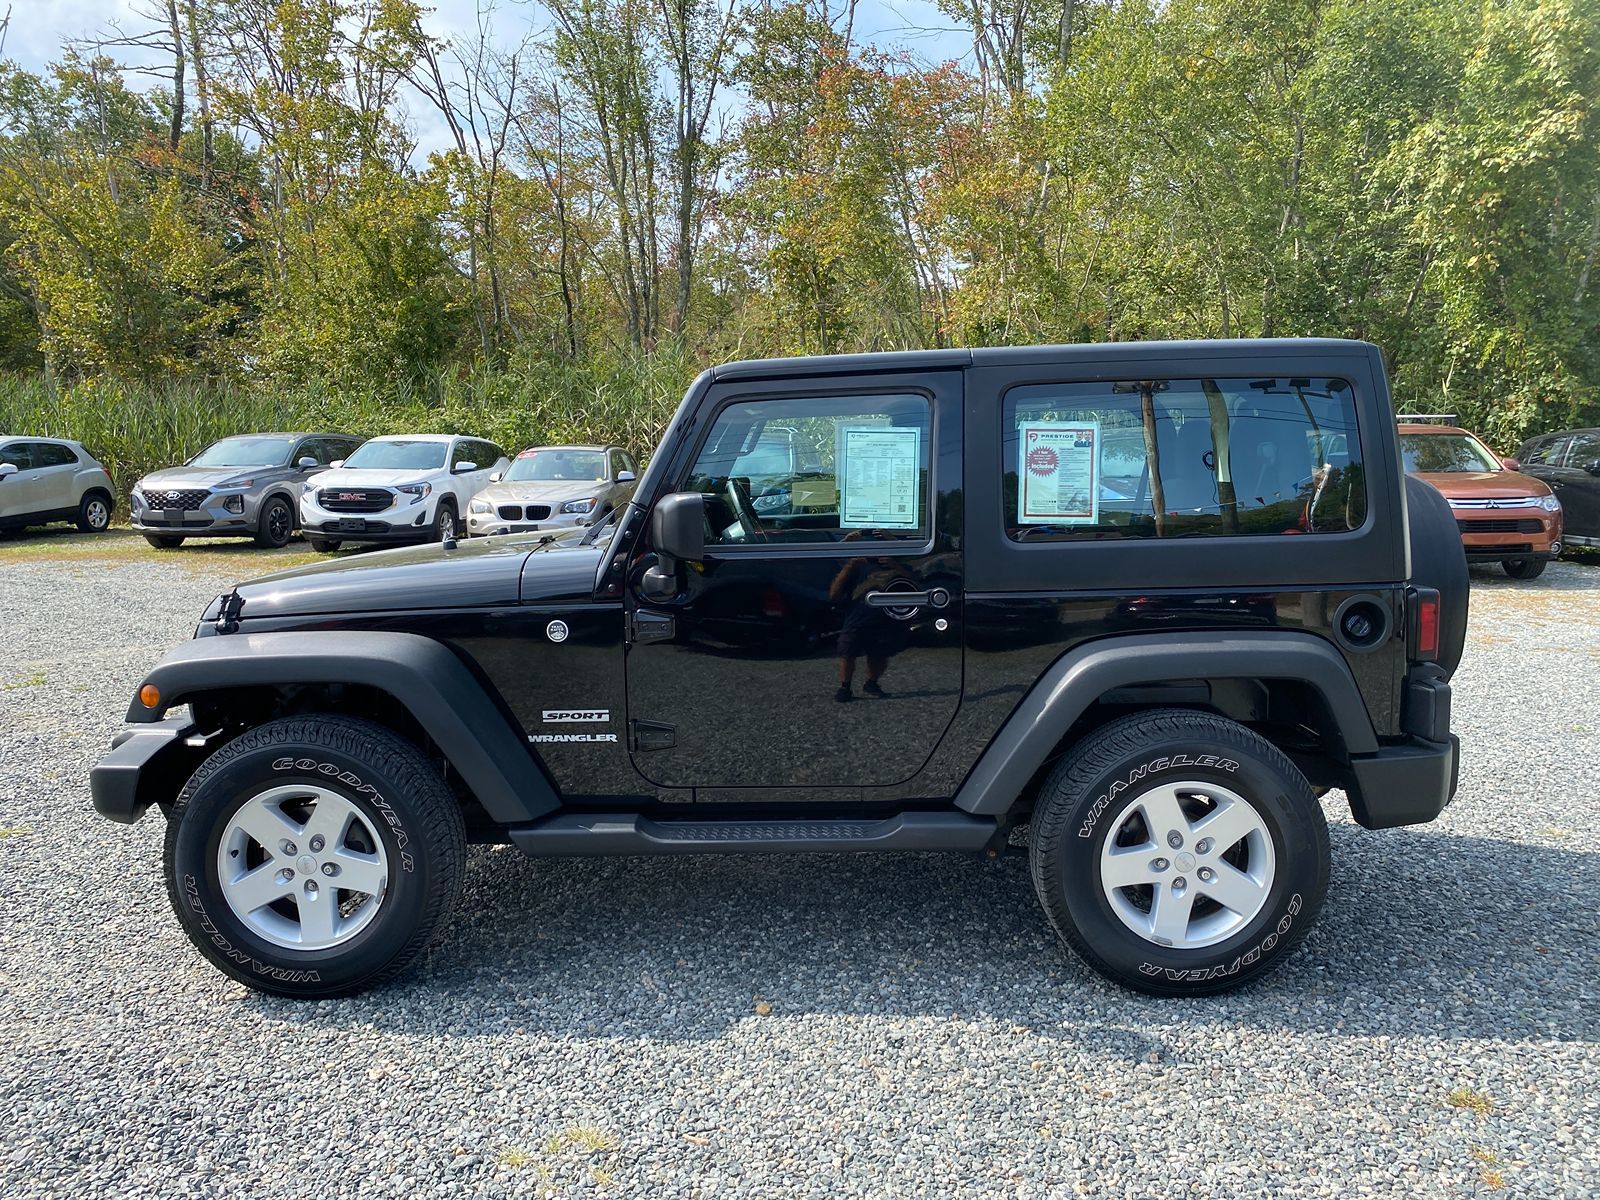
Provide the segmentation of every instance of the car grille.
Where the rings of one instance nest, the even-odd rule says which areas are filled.
[[[1489,533],[1536,533],[1542,531],[1543,525],[1540,520],[1531,518],[1501,518],[1463,519],[1457,518],[1459,532],[1472,534]]]
[[[535,521],[547,519],[550,514],[550,507],[546,505],[502,505],[497,509],[500,519],[510,521]]]
[[[380,512],[390,507],[395,495],[387,489],[339,488],[324,488],[318,492],[318,504],[326,511],[346,513],[371,513]]]
[[[190,489],[188,490],[146,490],[142,492],[147,508],[158,511],[167,511],[176,510],[193,511],[201,509],[210,493],[208,489]]]

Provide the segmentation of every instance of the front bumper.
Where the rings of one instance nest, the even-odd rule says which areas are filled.
[[[105,818],[122,823],[133,823],[153,804],[171,802],[206,754],[210,739],[201,735],[188,717],[175,717],[126,730],[116,736],[108,753],[90,770],[90,786],[95,809]]]
[[[306,536],[345,541],[412,543],[429,540],[432,528],[432,506],[427,502],[397,504],[370,514],[353,514],[332,512],[303,497],[300,504],[300,527]]]
[[[1563,515],[1559,510],[1553,513],[1534,507],[1528,508],[1481,510],[1454,510],[1467,561],[1477,563],[1512,561],[1550,560],[1559,556],[1562,541]]]
[[[251,536],[256,532],[259,502],[256,496],[237,492],[214,492],[207,495],[199,507],[194,509],[157,509],[148,505],[136,490],[130,497],[130,524],[135,531],[148,534],[190,537],[216,536],[221,537]],[[242,512],[234,512],[227,509],[225,501],[231,496],[241,497]]]
[[[542,531],[566,531],[585,528],[590,524],[593,514],[577,514],[553,515],[536,521],[520,520],[506,520],[496,511],[488,513],[468,513],[467,530],[470,536],[483,536]]]

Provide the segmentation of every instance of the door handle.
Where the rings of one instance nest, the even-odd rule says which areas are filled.
[[[949,592],[943,588],[936,588],[925,591],[873,591],[866,593],[865,601],[871,607],[901,609],[912,608],[929,605],[935,608],[942,608],[948,605],[950,598]]]

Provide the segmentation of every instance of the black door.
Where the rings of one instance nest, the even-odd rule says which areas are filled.
[[[828,789],[897,784],[913,776],[931,754],[956,711],[961,691],[960,372],[840,379],[718,384],[705,401],[712,411],[691,451],[674,464],[664,491],[694,491],[704,496],[707,543],[703,562],[684,564],[680,596],[667,604],[629,595],[631,642],[626,665],[633,763],[658,786],[712,788]]]
[[[1551,476],[1545,476],[1564,506],[1564,532],[1590,540],[1600,539],[1600,433],[1580,433],[1574,435],[1564,457],[1563,466]]]

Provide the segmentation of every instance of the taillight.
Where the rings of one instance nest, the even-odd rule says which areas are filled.
[[[1440,645],[1441,613],[1441,597],[1437,589],[1419,588],[1413,592],[1411,617],[1412,641],[1410,657],[1413,661],[1435,661],[1438,657]]]

